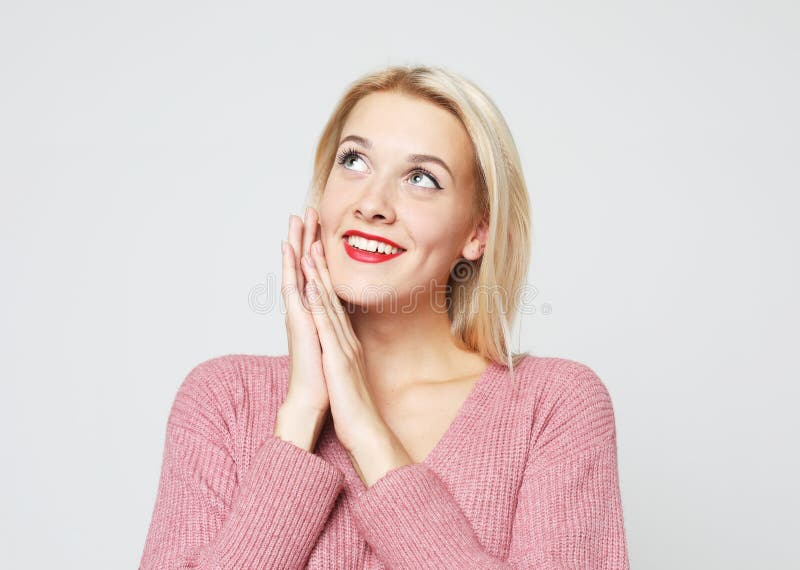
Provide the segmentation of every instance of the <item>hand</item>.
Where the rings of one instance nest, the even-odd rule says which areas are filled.
[[[369,486],[391,468],[411,463],[411,459],[397,438],[382,418],[373,400],[367,383],[365,359],[361,344],[352,328],[350,320],[332,285],[321,241],[314,241],[310,255],[304,256],[301,264],[307,279],[307,296],[322,348],[322,366],[330,400],[330,408],[337,437],[348,452],[362,480]]]
[[[319,236],[319,230],[317,212],[312,208],[306,208],[304,223],[297,216],[291,215],[289,221],[288,242],[283,246],[285,251],[282,255],[282,286],[281,291],[287,311],[285,319],[290,359],[289,384],[286,400],[301,408],[326,413],[329,406],[329,398],[323,374],[322,359],[322,352],[316,326],[305,293],[305,278],[300,266],[301,256],[308,253],[312,242]]]

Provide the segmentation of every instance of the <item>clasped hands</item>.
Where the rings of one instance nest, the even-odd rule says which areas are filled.
[[[364,353],[360,342],[352,328],[349,316],[333,288],[322,243],[317,211],[309,206],[302,221],[294,215],[290,216],[288,242],[282,244],[283,273],[281,290],[287,310],[286,323],[291,366],[287,398],[316,410],[330,409],[336,434],[365,486],[369,487],[390,470],[413,462],[401,443],[380,415],[368,388]]]

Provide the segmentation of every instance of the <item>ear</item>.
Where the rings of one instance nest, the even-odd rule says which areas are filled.
[[[489,225],[488,220],[484,217],[478,223],[471,233],[465,246],[462,251],[463,257],[469,260],[474,261],[478,259],[482,256],[486,245]]]

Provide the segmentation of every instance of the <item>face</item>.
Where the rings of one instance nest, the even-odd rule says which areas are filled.
[[[477,259],[481,253],[480,245],[485,239],[485,224],[473,224],[471,213],[474,196],[474,155],[468,134],[458,119],[447,111],[420,98],[393,92],[379,92],[363,97],[352,110],[343,128],[336,157],[318,206],[323,244],[332,282],[341,298],[355,305],[371,306],[381,299],[384,307],[389,294],[398,300],[400,308],[413,299],[428,301],[431,290],[444,291],[452,267],[459,258]],[[348,234],[358,231],[398,245],[401,249],[398,255],[360,252],[349,245]]]

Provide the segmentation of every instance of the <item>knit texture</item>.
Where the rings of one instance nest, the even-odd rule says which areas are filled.
[[[473,387],[445,434],[423,462],[392,469],[367,489],[358,476],[328,417],[312,454],[273,435],[278,410],[288,391],[289,356],[229,355],[209,359],[193,368],[180,385],[168,418],[160,479],[139,570],[172,569],[456,569],[531,568],[541,570],[629,569],[618,476],[615,419],[610,396],[602,380],[586,365],[563,358],[526,356],[515,369],[513,384],[507,366],[491,362]]]

